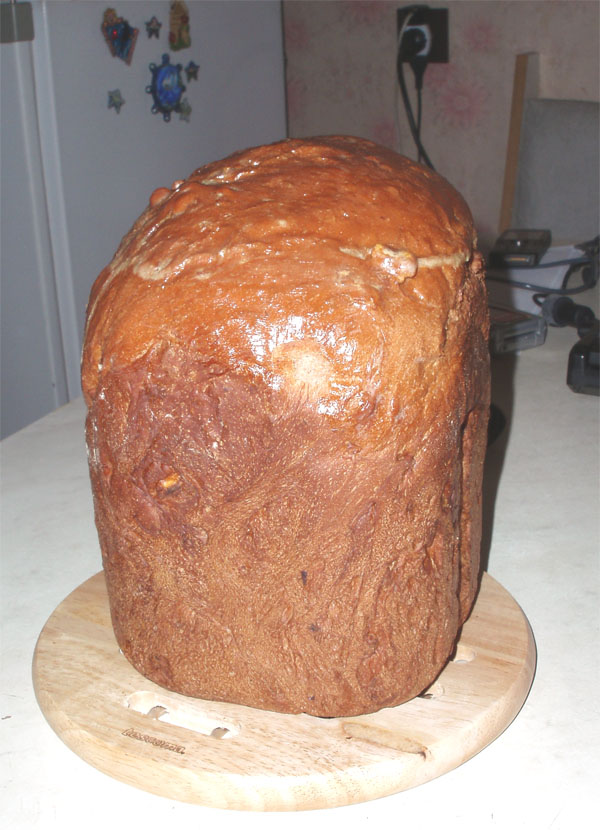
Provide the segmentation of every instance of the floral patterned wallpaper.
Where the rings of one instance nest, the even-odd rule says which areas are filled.
[[[473,210],[482,245],[487,246],[497,237],[512,90],[515,55],[532,51],[540,54],[540,97],[599,100],[599,2],[584,0],[449,0],[429,5],[449,9],[449,64],[430,64],[424,77],[422,140],[437,170],[460,190]],[[384,0],[283,0],[289,136],[347,133],[370,138],[415,159],[415,152],[398,90],[396,75],[396,9],[407,3]],[[412,71],[407,67],[407,85],[412,89]]]

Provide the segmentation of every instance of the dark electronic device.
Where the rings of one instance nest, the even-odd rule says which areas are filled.
[[[600,396],[600,358],[599,354],[600,324],[595,313],[590,307],[576,303],[569,295],[578,294],[596,286],[598,278],[599,237],[576,246],[583,255],[543,264],[539,263],[551,241],[550,231],[525,231],[507,230],[497,241],[489,257],[490,266],[507,270],[514,266],[537,269],[567,266],[561,287],[553,289],[537,280],[523,277],[518,280],[488,273],[489,278],[534,292],[533,300],[540,309],[540,315],[525,314],[517,310],[490,306],[490,350],[494,355],[542,344],[545,339],[547,325],[560,327],[571,326],[576,329],[580,339],[570,350],[567,372],[567,385],[575,392]],[[569,285],[570,276],[581,269],[581,284],[574,287]]]
[[[495,355],[524,350],[541,345],[545,342],[547,331],[547,324],[545,319],[538,315],[533,315],[519,310],[493,305],[489,305],[490,329],[489,341],[491,353]]]
[[[597,327],[596,330],[581,338],[572,348],[569,355],[567,374],[567,385],[575,392],[596,395],[600,395],[600,362],[599,345],[600,339]]]
[[[498,238],[489,256],[489,263],[491,268],[515,268],[532,267],[538,265],[542,257],[550,246],[551,240],[551,234],[549,230],[521,229],[508,229]]]
[[[551,294],[544,301],[541,308],[543,316],[550,324],[561,327],[570,326],[576,328],[580,339],[570,350],[567,372],[567,385],[576,393],[600,395],[600,373],[599,336],[600,324],[591,308],[576,303],[569,297]]]

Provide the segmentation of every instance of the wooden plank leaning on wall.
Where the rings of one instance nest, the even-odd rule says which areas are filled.
[[[535,53],[516,54],[515,63],[510,117],[502,196],[499,225],[499,234],[511,226],[513,205],[517,178],[521,131],[525,98],[537,98],[539,93],[539,55]]]

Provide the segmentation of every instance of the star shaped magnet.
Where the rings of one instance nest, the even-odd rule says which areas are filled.
[[[189,123],[192,110],[192,108],[187,98],[183,98],[180,104],[179,109],[179,119]]]
[[[185,68],[186,77],[188,81],[192,80],[198,80],[198,73],[199,67],[194,61],[190,61]]]
[[[153,37],[159,38],[160,33],[160,29],[162,25],[154,15],[150,20],[145,22],[146,29],[147,33],[149,39]]]
[[[122,106],[124,105],[125,101],[122,97],[121,92],[118,88],[114,90],[109,90],[108,95],[108,109],[114,108],[116,111],[118,115]]]

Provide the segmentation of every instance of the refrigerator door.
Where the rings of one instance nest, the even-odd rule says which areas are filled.
[[[84,3],[32,2],[34,33],[32,42],[2,45],[2,436],[8,434],[79,394],[79,363],[87,299],[94,279],[112,257],[120,241],[145,206],[151,191],[190,174],[196,167],[242,148],[285,138],[286,131],[285,96],[280,2],[269,0],[188,1],[190,45],[177,51],[170,48],[169,2],[119,2],[114,12],[137,33],[127,61],[113,55],[101,29],[107,4],[94,0]],[[164,57],[180,71],[185,106],[167,121],[153,108],[151,66],[161,65]],[[158,37],[150,34],[146,25],[154,16],[160,24]],[[109,93],[119,91],[121,107],[110,106]]]

